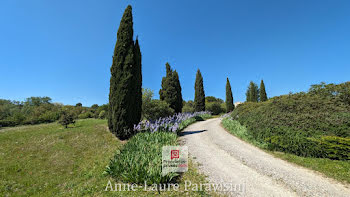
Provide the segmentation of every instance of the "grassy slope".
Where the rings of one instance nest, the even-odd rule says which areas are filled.
[[[281,152],[273,151],[267,151],[277,157],[288,161],[302,166],[322,173],[327,176],[335,179],[341,182],[350,183],[350,161],[343,161],[333,160],[322,158],[301,157],[291,154]],[[263,149],[265,145],[260,143],[256,141],[247,133],[247,129],[243,126],[237,121],[226,118],[222,122],[222,126],[230,133],[244,140],[245,141],[250,143]]]
[[[102,175],[102,173],[117,149],[121,147],[121,143],[108,131],[105,120],[89,119],[78,121],[75,126],[68,129],[64,129],[56,123],[17,127],[0,130],[0,196],[73,196],[81,196],[85,195],[96,196],[153,196],[158,192],[105,192],[104,190],[109,180],[114,184],[116,182],[108,176]],[[189,180],[195,183],[205,182],[205,177],[199,174],[191,163],[189,167],[189,172],[185,173],[182,180]],[[184,182],[180,182],[180,192],[163,192],[161,196],[175,196],[188,195],[195,196],[206,195],[206,193],[200,192],[184,192]]]

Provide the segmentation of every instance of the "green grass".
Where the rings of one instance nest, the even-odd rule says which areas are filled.
[[[103,174],[110,160],[122,146],[122,143],[107,130],[107,124],[106,120],[88,119],[77,121],[76,125],[66,129],[56,123],[45,124],[7,128],[0,130],[0,196],[153,196],[159,193],[155,191],[119,192],[104,191],[109,180],[113,185],[116,183],[114,179]],[[194,166],[190,161],[189,171],[185,173],[180,181],[180,191],[161,192],[161,196],[196,196],[209,195],[204,192],[184,191],[184,180],[189,180],[193,183],[201,183],[205,182],[205,177],[198,173]]]
[[[341,182],[348,183],[350,183],[350,161],[331,160],[331,159],[324,158],[320,158],[302,157],[291,154],[279,152],[272,152],[273,155],[280,158],[285,160],[311,169],[322,173],[327,176],[335,179]]]
[[[345,161],[333,160],[324,158],[301,157],[292,154],[274,151],[267,151],[277,157],[285,160],[302,166],[322,173],[327,176],[335,179],[341,182],[350,183],[350,161]],[[246,127],[241,125],[238,121],[228,118],[222,119],[222,126],[230,133],[240,138],[245,141],[250,143],[258,147],[265,149],[268,145],[257,142],[252,136],[249,135]]]
[[[132,137],[122,149],[122,150],[115,155],[107,169],[108,174],[120,181],[131,183],[143,184],[145,181],[149,184],[154,184],[167,183],[172,181],[180,174],[174,173],[170,173],[165,176],[162,176],[162,146],[177,146],[177,136],[175,133],[167,132],[156,132],[152,133],[148,132],[143,133],[139,133]]]

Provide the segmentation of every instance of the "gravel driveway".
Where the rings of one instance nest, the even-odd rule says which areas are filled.
[[[269,154],[239,139],[225,131],[220,125],[221,119],[215,118],[193,124],[185,129],[181,138],[184,144],[188,146],[190,154],[195,162],[199,163],[199,170],[203,173],[207,175],[210,183],[219,184],[218,191],[222,185],[222,190],[230,190],[230,192],[221,191],[230,196],[342,196],[350,197],[350,192],[349,185],[344,185],[323,176],[318,173],[276,158]]]

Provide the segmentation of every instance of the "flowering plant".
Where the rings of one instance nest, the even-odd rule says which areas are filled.
[[[142,121],[136,125],[134,125],[134,130],[139,132],[142,131],[147,131],[152,132],[163,131],[176,133],[182,127],[180,127],[183,122],[192,118],[199,117],[207,117],[211,115],[211,113],[209,112],[203,111],[205,112],[184,113],[179,113],[172,116],[167,117],[163,118],[160,118],[154,121],[148,121],[150,120]]]

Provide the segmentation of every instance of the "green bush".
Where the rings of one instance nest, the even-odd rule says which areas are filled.
[[[217,102],[210,102],[206,103],[206,110],[209,111],[214,115],[219,115],[217,114],[225,113],[226,109],[225,111],[225,108],[223,108],[221,103]]]
[[[170,108],[169,104],[164,101],[158,100],[152,100],[145,106],[143,106],[142,117],[145,119],[150,120],[154,120],[158,119],[162,117],[167,117],[173,114],[174,114],[174,110],[171,108]]]
[[[120,152],[117,152],[107,168],[106,172],[118,180],[124,182],[131,183],[144,184],[145,180],[149,184],[154,184],[167,183],[173,181],[178,174],[176,173],[170,173],[165,176],[162,176],[162,147],[168,145],[177,145],[177,135],[173,133],[169,132],[156,132],[152,133],[147,132],[143,133],[139,133],[132,137],[128,142],[121,150]]]
[[[182,112],[185,113],[193,113],[195,110],[193,106],[188,105],[184,105],[182,109]]]
[[[92,118],[93,117],[93,113],[90,112],[86,112],[78,115],[78,119],[83,119]]]
[[[260,143],[267,143],[270,150],[276,150],[295,154],[300,156],[325,157],[335,159],[345,159],[342,149],[347,150],[347,144],[342,144],[341,148],[332,144],[334,148],[330,148],[330,142],[325,140],[323,136],[336,136],[340,139],[347,139],[350,135],[350,106],[347,102],[345,91],[349,88],[349,83],[334,85],[330,86],[326,85],[319,86],[315,85],[306,93],[299,93],[279,96],[262,103],[255,103],[247,102],[240,105],[233,111],[232,118],[247,127],[247,134]],[[319,142],[311,139],[324,139]]]
[[[105,119],[106,117],[106,112],[107,111],[103,110],[100,112],[98,117],[101,119]]]
[[[57,121],[55,120],[59,119],[60,115],[59,112],[53,111],[47,111],[45,112],[38,117],[40,118],[38,118],[41,123],[47,123]]]
[[[345,138],[333,136],[323,136],[319,139],[314,139],[310,138],[309,140],[313,141],[313,142],[317,143],[318,146],[321,151],[322,149],[322,156],[327,158],[339,160],[350,160],[350,138]]]
[[[63,111],[61,116],[58,122],[60,124],[66,128],[68,128],[68,125],[71,124],[75,124],[75,121],[73,116],[72,113]]]

